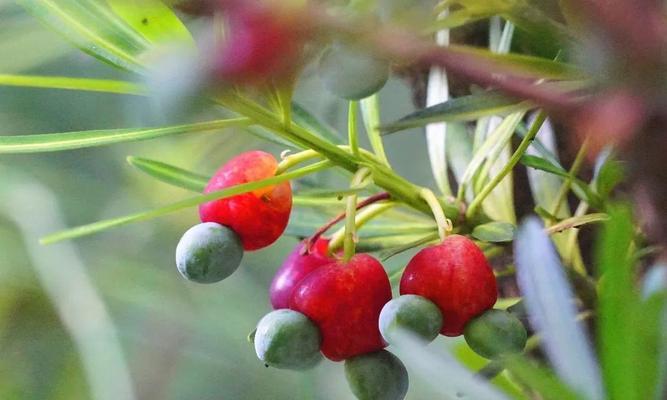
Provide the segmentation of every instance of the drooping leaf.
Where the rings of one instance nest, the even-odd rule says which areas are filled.
[[[559,165],[557,165],[549,161],[542,157],[531,155],[523,155],[520,161],[523,165],[533,168],[551,173],[560,176],[564,177],[568,177],[569,175],[567,171]]]
[[[0,74],[0,86],[8,86],[38,88],[73,90],[120,94],[143,95],[147,94],[146,89],[142,86],[133,82],[102,79],[76,78],[56,76],[16,75]]]
[[[124,142],[137,141],[172,135],[213,131],[236,126],[244,126],[249,124],[250,120],[246,118],[231,118],[233,119],[218,120],[184,125],[180,125],[160,128],[95,130],[61,133],[26,135],[0,136],[0,154],[49,152],[99,146]]]
[[[127,161],[129,164],[143,172],[159,180],[169,184],[196,192],[202,192],[208,181],[208,177],[191,172],[181,168],[157,161],[147,159],[138,157],[128,156]]]
[[[138,1],[118,0],[106,0],[112,10],[126,22],[130,26],[139,33],[147,40],[152,43],[164,43],[175,42],[186,43],[193,46],[195,45],[194,41],[189,31],[172,10],[172,9],[159,0],[142,0]]]
[[[505,222],[498,222],[496,221],[476,226],[473,230],[472,236],[479,240],[489,242],[508,242],[513,240],[516,228],[513,224]]]
[[[143,72],[143,67],[137,56],[149,47],[149,43],[115,14],[100,0],[17,0],[18,3],[34,15],[63,35],[76,46],[85,52],[91,55],[120,68],[136,72]]]
[[[495,91],[485,91],[479,93],[453,98],[443,103],[422,109],[408,115],[393,123],[385,125],[380,128],[385,135],[402,130],[426,125],[428,123],[444,121],[468,121],[477,119],[484,116],[497,115],[505,115],[520,110],[526,110],[531,108],[530,103],[524,102],[501,94]]]
[[[274,185],[320,171],[333,165],[328,161],[321,161],[314,164],[279,175],[265,179],[234,186],[218,191],[193,197],[151,210],[132,214],[125,216],[101,221],[60,232],[49,235],[41,239],[41,244],[50,244],[65,240],[72,239],[96,233],[109,229],[135,222],[145,221],[187,208],[195,206],[206,202],[228,197]]]
[[[530,217],[523,222],[517,234],[514,247],[518,281],[533,328],[542,336],[542,347],[560,378],[575,390],[583,394],[590,400],[600,400],[604,398],[602,385],[598,367],[594,354],[586,335],[576,320],[576,309],[572,301],[573,295],[554,247],[538,218]]]

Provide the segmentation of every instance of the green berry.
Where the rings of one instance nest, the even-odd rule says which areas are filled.
[[[262,318],[258,324],[254,337],[254,346],[257,355],[266,365],[281,369],[303,370],[315,366],[321,359],[320,348],[321,338],[318,328],[304,315],[296,311],[286,309],[274,310]]]
[[[386,350],[380,351],[353,357],[345,361],[345,372],[348,383],[355,396],[360,400],[400,400],[404,399],[408,389],[408,376],[406,368],[398,358]]]
[[[178,270],[185,278],[198,283],[212,283],[220,281],[232,274],[239,267],[243,254],[243,248],[239,237],[231,229],[216,223],[207,222],[193,226],[183,236],[176,247],[176,262]]]
[[[403,329],[416,334],[425,340],[429,342],[436,338],[442,327],[443,321],[442,315],[438,307],[431,301],[423,297],[416,295],[403,295],[387,303],[383,308],[380,314],[379,321],[379,328],[382,335],[387,342],[392,342],[392,334],[399,329]]]
[[[504,355],[523,352],[527,339],[527,333],[525,328],[518,318],[506,311],[501,310],[491,309],[470,321],[466,326],[464,332],[464,337],[470,348],[483,357],[490,359],[494,359]]]
[[[325,87],[335,96],[350,100],[358,100],[369,96],[380,90],[385,84],[389,76],[389,63],[361,49],[338,43],[333,45],[322,55],[319,65],[319,76]]]

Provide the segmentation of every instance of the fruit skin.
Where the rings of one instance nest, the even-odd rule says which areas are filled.
[[[389,63],[361,49],[342,44],[337,42],[322,54],[319,64],[319,76],[327,90],[336,96],[350,100],[360,100],[377,92],[385,85],[389,76]]]
[[[225,7],[228,25],[228,35],[223,46],[214,57],[213,64],[213,73],[219,78],[224,81],[236,84],[243,84],[260,85],[271,80],[280,81],[292,76],[300,64],[304,40],[308,35],[300,29],[303,25],[290,18],[290,13],[277,7],[265,7],[249,2],[236,2],[240,4],[231,4]]]
[[[522,352],[526,344],[527,338],[527,333],[524,326],[517,317],[507,311],[492,309],[485,312],[479,316],[470,320],[466,326],[464,333],[465,340],[468,344],[475,352],[483,357],[490,359],[498,358],[504,355],[518,353]]]
[[[210,222],[196,225],[186,231],[180,240],[176,248],[176,262],[178,270],[185,278],[198,283],[212,283],[220,281],[232,274],[239,266],[243,256],[243,248],[239,237],[230,229],[219,224]]]
[[[241,239],[245,250],[255,250],[268,246],[277,240],[284,231],[288,223],[292,205],[292,195],[290,182],[284,182],[277,185],[271,186],[223,199],[216,200],[200,205],[199,212],[202,222],[215,222],[229,227],[237,233]],[[227,162],[213,176],[203,192],[208,193],[221,190],[228,187],[264,179],[274,176],[278,166],[276,159],[271,154],[261,151],[250,151],[238,155]]]
[[[357,254],[347,262],[337,261],[314,270],[297,285],[292,293],[290,308],[306,315],[319,327],[322,338],[321,352],[330,360],[339,361],[358,355],[380,350],[385,346],[378,327],[378,320],[381,309],[391,298],[391,289],[388,277],[380,262],[368,254]]]
[[[355,396],[360,400],[401,400],[405,398],[409,384],[407,370],[401,361],[391,353],[385,350],[358,356],[349,359],[345,361],[345,372],[348,383]]]
[[[305,242],[300,242],[288,256],[276,273],[272,281],[270,288],[270,299],[273,309],[289,308],[289,302],[293,291],[297,284],[314,270],[335,260],[327,255],[329,239],[318,239],[310,253],[305,254]]]
[[[317,327],[305,315],[292,310],[283,309],[273,311],[266,315],[259,321],[254,337],[254,346],[257,355],[266,365],[281,369],[303,370],[315,366],[322,358],[319,349],[321,339]]]
[[[400,289],[400,294],[414,294],[422,296],[434,302],[441,310],[444,321],[441,333],[446,336],[457,336],[463,333],[464,325],[472,318],[491,308],[495,304],[497,297],[496,279],[491,268],[481,250],[469,239],[460,235],[449,235],[442,243],[424,248],[413,257],[408,264],[401,278]]]
[[[443,317],[438,307],[432,302],[424,297],[407,294],[392,300],[385,305],[380,313],[379,322],[379,328],[382,335],[385,340],[390,343],[392,335],[397,329],[402,328],[415,334],[429,342],[436,338],[443,324]]]

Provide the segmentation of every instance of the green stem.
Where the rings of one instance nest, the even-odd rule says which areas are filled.
[[[344,262],[347,262],[354,256],[355,252],[356,227],[355,220],[357,204],[357,194],[353,193],[347,197],[345,225],[344,230]],[[356,188],[362,186],[366,178],[369,174],[370,170],[366,168],[361,168],[353,176],[351,184],[351,188]]]
[[[567,195],[570,190],[573,180],[580,169],[586,156],[588,145],[588,140],[584,140],[576,155],[567,177],[561,186],[558,194],[552,206],[551,214],[557,216],[561,206],[565,201]]]
[[[348,143],[351,149],[351,153],[355,156],[359,157],[358,129],[357,128],[357,115],[358,103],[355,101],[349,101],[348,118]]]
[[[516,165],[524,154],[535,137],[546,118],[544,111],[540,111],[535,119],[528,132],[521,142],[516,150],[512,155],[508,163],[491,181],[487,183],[479,194],[472,201],[466,213],[466,217],[470,218],[474,216],[484,200]]]
[[[437,225],[438,233],[440,239],[444,241],[448,231],[452,231],[451,221],[448,221],[445,215],[441,205],[437,198],[431,190],[425,188],[420,191],[421,197],[425,200],[431,209],[432,213]]]
[[[377,203],[367,207],[355,215],[355,229],[358,230],[374,218],[397,205],[397,203],[393,201],[386,201],[381,203]],[[343,245],[345,236],[345,228],[342,228],[333,234],[329,243],[329,251],[333,253]]]

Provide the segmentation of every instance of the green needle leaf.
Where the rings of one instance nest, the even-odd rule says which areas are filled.
[[[310,165],[290,172],[265,179],[231,187],[218,191],[193,197],[151,210],[132,214],[126,216],[100,221],[49,235],[41,239],[39,243],[46,244],[50,244],[65,240],[72,239],[96,233],[109,229],[131,223],[144,221],[159,217],[164,215],[211,201],[221,199],[256,190],[314,173],[329,167],[333,165],[328,161],[321,161]]]
[[[8,86],[73,90],[136,95],[143,95],[147,94],[146,90],[143,86],[131,82],[115,80],[79,78],[52,76],[18,75],[0,74],[0,86]]]
[[[250,120],[246,118],[229,119],[210,121],[198,123],[172,126],[160,128],[95,130],[60,133],[28,135],[0,136],[0,154],[33,153],[58,151],[99,146],[118,143],[143,140],[172,135],[211,131],[237,126],[244,126],[250,124]]]
[[[410,114],[391,124],[385,125],[380,127],[384,134],[388,134],[406,129],[423,126],[429,123],[445,121],[449,122],[454,121],[469,121],[477,119],[484,116],[499,115],[505,115],[517,111],[527,110],[532,107],[529,103],[511,98],[494,91],[486,91],[484,92],[458,97],[436,105],[422,109]]]
[[[159,180],[172,185],[197,192],[202,192],[208,181],[208,177],[198,174],[161,162],[138,157],[128,156],[127,161],[130,165],[147,174]]]
[[[188,43],[194,47],[195,43],[189,31],[181,21],[171,9],[161,1],[157,0],[143,0],[139,1],[117,0],[105,0],[117,15],[149,41],[153,43],[175,42]]]
[[[18,4],[22,6],[38,18],[65,36],[68,40],[88,54],[107,62],[120,68],[136,72],[143,72],[143,67],[136,56],[144,51],[149,45],[147,41],[110,10],[104,3],[94,0],[17,0]]]

